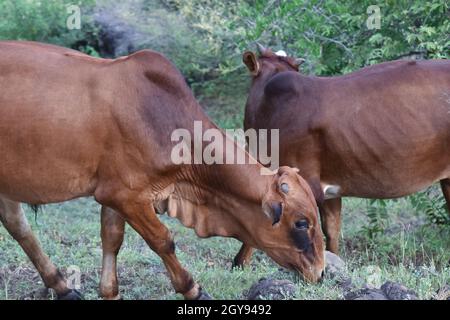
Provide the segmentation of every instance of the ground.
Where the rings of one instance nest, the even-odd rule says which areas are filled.
[[[367,200],[346,199],[344,203],[343,229],[341,243],[341,255],[347,264],[347,270],[356,286],[370,283],[376,286],[388,280],[399,282],[416,291],[421,299],[430,299],[437,289],[450,282],[450,228],[426,224],[422,214],[414,211],[406,200],[388,201],[388,228],[375,240],[370,240],[363,227],[367,225]],[[250,267],[243,270],[231,270],[231,260],[241,245],[237,240],[220,238],[199,239],[192,230],[185,228],[176,220],[164,216],[160,217],[174,233],[179,260],[193,275],[196,280],[216,299],[243,299],[250,286],[263,277],[292,280],[297,286],[296,299],[342,299],[343,292],[333,279],[327,279],[319,284],[313,285],[305,283],[293,274],[280,268],[261,252],[255,254]],[[66,272],[68,267],[75,265],[81,270],[81,290],[87,299],[98,299],[98,289],[101,267],[101,253],[99,205],[90,199],[81,199],[61,204],[47,205],[36,215],[26,207],[27,216],[45,251],[62,271]],[[120,291],[124,299],[182,299],[180,295],[174,293],[160,259],[153,253],[133,230],[127,227],[126,237],[118,259]],[[43,283],[24,253],[1,225],[0,228],[0,299],[53,299],[52,292],[43,293]]]

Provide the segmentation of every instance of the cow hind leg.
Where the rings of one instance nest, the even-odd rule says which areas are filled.
[[[450,214],[450,179],[443,179],[445,180],[441,180],[440,184],[441,184],[442,191],[447,204],[447,207]]]
[[[102,262],[102,270],[100,286],[100,293],[101,297],[107,300],[116,300],[120,299],[117,272],[117,256],[121,247],[124,237],[125,221],[117,212],[110,208],[102,206],[101,213],[101,234],[103,255]]]
[[[96,198],[102,204],[105,202],[112,204],[111,207],[117,209],[128,224],[139,233],[153,251],[159,255],[163,262],[168,272],[172,284],[176,292],[183,294],[184,298],[189,300],[202,299],[210,299],[209,295],[200,288],[199,284],[195,283],[192,277],[181,265],[175,253],[175,246],[169,230],[161,222],[156,215],[153,205],[149,203],[148,198],[142,199],[128,195],[125,200],[110,200],[106,201]]]
[[[63,276],[50,260],[41,248],[39,243],[32,231],[21,208],[20,203],[11,201],[0,197],[0,219],[4,226],[10,234],[20,245],[38,271],[46,287],[54,289],[59,299],[68,300],[77,300],[82,299],[82,295],[78,291],[69,289]]]
[[[341,198],[336,198],[334,199],[325,200],[322,205],[320,205],[319,209],[321,217],[322,228],[326,239],[326,249],[331,252],[335,254],[339,254],[339,238],[341,227]]]
[[[253,253],[254,249],[250,246],[249,246],[244,243],[239,251],[235,257],[233,261],[232,268],[244,268],[244,267],[249,265],[251,260],[251,257]]]

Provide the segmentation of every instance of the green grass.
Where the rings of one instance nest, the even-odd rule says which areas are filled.
[[[370,281],[374,269],[378,270],[379,276],[374,282],[397,281],[416,291],[421,299],[429,299],[437,289],[450,281],[449,253],[450,243],[450,228],[423,224],[424,215],[414,212],[406,200],[388,201],[388,230],[376,239],[367,239],[363,227],[367,221],[365,214],[366,200],[346,199],[344,203],[343,228],[341,243],[341,254],[347,264],[347,271],[355,284],[361,286]],[[342,299],[343,293],[334,280],[328,279],[317,285],[306,284],[293,274],[280,268],[261,252],[255,253],[250,268],[231,271],[231,260],[241,245],[237,240],[220,238],[198,239],[193,231],[184,227],[176,220],[161,215],[162,220],[173,232],[177,246],[177,254],[182,264],[192,273],[194,277],[215,299],[243,299],[250,286],[263,276],[294,281],[298,286],[295,299]],[[82,199],[60,204],[45,206],[35,219],[34,214],[26,207],[27,216],[45,251],[63,272],[71,265],[77,265],[82,273],[82,290],[86,299],[97,299],[101,264],[101,252],[99,206],[92,199]],[[127,227],[126,237],[119,258],[120,292],[125,299],[182,299],[173,290],[160,260],[134,231]],[[0,299],[16,299],[33,298],[44,285],[26,256],[4,228],[0,226]]]

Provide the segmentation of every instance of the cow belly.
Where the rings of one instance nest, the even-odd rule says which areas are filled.
[[[339,196],[348,197],[370,198],[375,199],[388,199],[397,198],[409,195],[422,190],[443,179],[450,177],[450,172],[447,171],[446,173],[437,178],[427,177],[418,182],[410,183],[408,179],[402,180],[388,180],[384,183],[374,182],[370,183],[363,180],[353,181],[354,180],[339,181],[332,183],[325,181],[321,181],[323,186],[339,186]]]
[[[93,176],[93,174],[83,170],[76,170],[62,171],[55,167],[50,167],[46,170],[36,171],[29,167],[16,168],[17,170],[10,167],[13,171],[7,172],[1,169],[0,176],[0,194],[9,199],[14,201],[35,204],[43,204],[60,202],[83,196],[87,196],[92,194],[95,188],[96,180]]]
[[[36,204],[58,202],[86,195],[92,192],[95,185],[95,178],[99,160],[100,144],[96,145],[87,132],[87,128],[82,130],[69,125],[61,126],[65,129],[42,122],[42,127],[31,120],[27,126],[15,125],[8,125],[0,120],[0,148],[1,160],[0,169],[0,193],[12,200]]]
[[[339,186],[341,196],[349,196],[367,198],[395,198],[405,196],[420,191],[441,180],[450,177],[450,157],[443,154],[440,159],[430,157],[429,161],[423,162],[393,161],[387,161],[379,164],[367,163],[367,167],[350,170],[347,168],[336,169],[335,173],[331,175],[325,175],[321,177],[321,182],[322,186],[332,185]]]
[[[432,100],[426,108],[421,104],[416,105],[408,104],[403,99],[397,108],[399,110],[397,116],[392,116],[394,107],[374,105],[372,109],[365,108],[356,115],[351,114],[342,116],[343,123],[339,126],[334,126],[328,130],[323,138],[325,146],[322,152],[321,167],[321,182],[340,185],[343,195],[372,198],[392,198],[404,196],[421,190],[442,179],[450,177],[450,118],[447,108],[438,99]]]

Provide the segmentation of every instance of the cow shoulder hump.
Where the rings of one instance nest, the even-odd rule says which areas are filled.
[[[282,72],[277,74],[270,79],[267,83],[264,89],[265,96],[271,98],[269,97],[274,97],[282,95],[290,94],[294,94],[298,91],[299,81],[299,74],[296,72],[288,71],[286,72]]]

